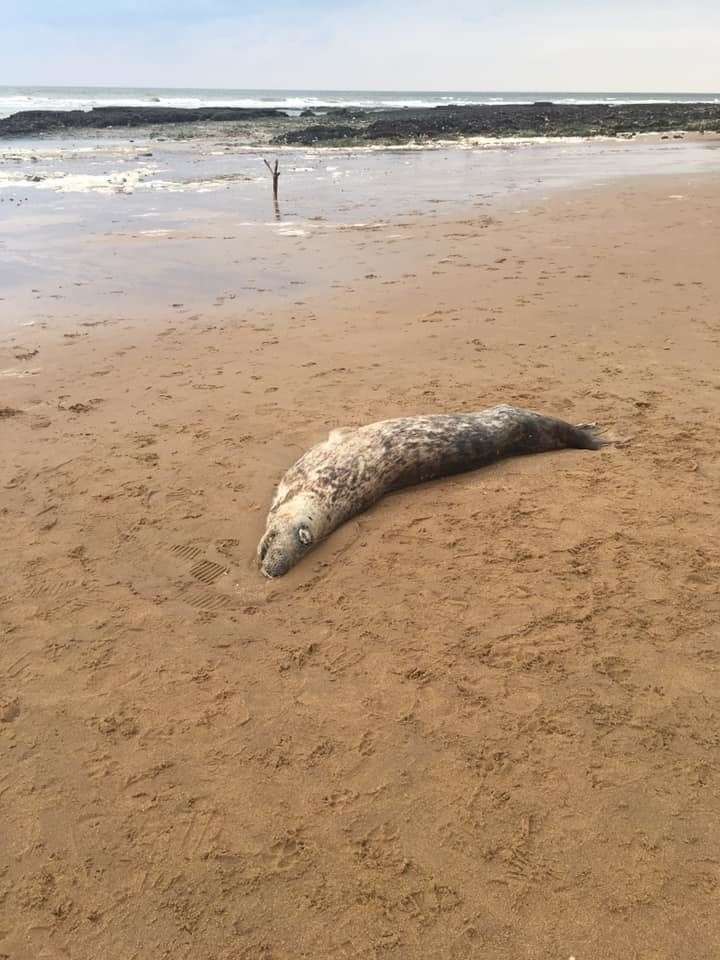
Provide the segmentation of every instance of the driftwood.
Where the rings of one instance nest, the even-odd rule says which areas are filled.
[[[273,179],[273,198],[276,203],[278,199],[278,189],[280,172],[279,171],[279,161],[276,159],[273,167],[266,159],[264,162],[270,173]]]

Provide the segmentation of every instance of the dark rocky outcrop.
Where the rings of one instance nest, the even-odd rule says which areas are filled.
[[[379,142],[394,143],[458,138],[464,136],[586,136],[627,134],[673,130],[720,130],[720,105],[703,103],[626,104],[614,106],[599,104],[584,104],[572,105],[539,102],[534,104],[459,106],[367,112],[343,135],[340,126],[305,126],[285,132],[277,138],[277,143],[320,143],[328,139],[336,142],[343,137],[354,142]]]
[[[24,111],[0,121],[0,138],[58,132],[66,130],[146,127],[221,122],[245,122],[251,139],[258,142],[302,145],[423,142],[467,136],[507,137],[512,136],[610,136],[648,132],[720,130],[720,104],[703,103],[559,104],[547,101],[530,104],[458,106],[377,110],[328,106],[315,108],[291,117],[286,110],[222,107],[189,109],[152,106],[144,107],[104,107],[86,111]]]
[[[358,128],[340,124],[314,124],[303,129],[292,131],[288,134],[277,137],[274,142],[279,143],[288,143],[308,146],[333,143],[351,140],[359,135]]]
[[[257,120],[261,119],[286,118],[288,113],[276,109],[228,108],[170,108],[154,107],[98,107],[88,111],[58,111],[48,110],[24,111],[0,120],[0,137],[19,136],[71,129],[97,129],[122,128],[200,122]]]

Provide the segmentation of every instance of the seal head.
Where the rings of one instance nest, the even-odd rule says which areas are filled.
[[[269,526],[258,547],[258,560],[262,573],[269,578],[280,577],[287,573],[316,543],[317,537],[312,518],[307,509],[302,509],[307,505],[294,501],[302,498],[293,498],[286,503],[275,513]]]

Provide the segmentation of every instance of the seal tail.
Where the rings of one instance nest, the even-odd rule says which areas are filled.
[[[566,440],[568,447],[579,449],[598,450],[610,444],[611,441],[604,435],[601,429],[594,423],[585,423],[575,425],[567,424],[567,433]]]
[[[511,424],[516,423],[521,426],[522,440],[515,452],[521,453],[540,452],[568,448],[592,450],[598,450],[610,443],[595,423],[572,424],[566,421],[524,410],[508,407],[503,409]]]

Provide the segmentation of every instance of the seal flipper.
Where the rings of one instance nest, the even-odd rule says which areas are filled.
[[[596,423],[584,423],[570,426],[571,430],[569,446],[578,449],[598,450],[610,444],[612,441],[605,437]]]

